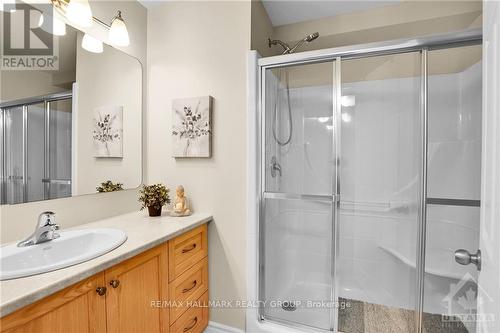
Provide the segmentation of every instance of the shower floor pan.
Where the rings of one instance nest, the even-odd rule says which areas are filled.
[[[327,304],[331,298],[331,289],[329,285],[320,283],[300,282],[291,287],[286,288],[281,291],[277,291],[269,295],[264,311],[265,316],[269,319],[281,322],[288,322],[292,324],[304,325],[316,329],[329,330],[331,324],[330,319],[331,308]]]

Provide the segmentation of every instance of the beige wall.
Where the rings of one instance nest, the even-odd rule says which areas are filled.
[[[260,0],[256,0],[252,5],[252,47],[265,57],[274,55],[282,49],[275,45],[270,52],[266,41],[268,36],[282,40],[292,45],[309,33],[319,31],[320,37],[313,42],[304,44],[298,51],[304,51],[412,37],[462,30],[482,27],[482,1],[403,1],[398,4],[308,21],[273,27]],[[342,82],[350,82],[412,76],[415,75],[413,64],[405,57],[372,57],[359,62],[343,61]],[[434,60],[429,69],[429,74],[451,73],[460,72],[477,62],[482,56],[479,48],[471,48],[465,51],[466,57],[453,57],[454,50],[450,50],[449,55],[442,53],[434,56]],[[331,66],[327,63],[323,66],[300,66],[290,69],[291,86],[305,86],[327,84],[331,82]],[[458,59],[458,61],[449,61],[449,59]]]
[[[72,29],[67,29],[67,35],[55,37],[58,53],[58,70],[43,71],[27,70],[2,70],[0,76],[0,101],[7,101],[50,94],[70,90],[75,78],[75,59],[76,30]],[[0,34],[3,33],[3,15],[0,15]]]
[[[280,53],[278,48],[274,47],[270,48],[268,45],[268,38],[273,39],[274,29],[267,13],[261,1],[259,0],[252,0],[251,5],[251,49],[259,51],[260,55],[264,57],[276,55]]]
[[[262,5],[253,4],[252,23],[252,48],[266,56],[270,54],[266,43],[262,43],[263,38],[267,39],[266,35],[271,34],[275,39],[279,39],[292,44],[306,35],[316,31],[320,33],[320,38],[311,43],[304,44],[299,51],[314,50],[349,45],[412,37],[438,33],[442,33],[471,28],[480,28],[482,23],[482,2],[478,0],[474,1],[447,1],[403,0],[398,4],[345,14],[270,28],[265,24],[267,15],[262,12]],[[277,46],[273,49],[281,50]]]
[[[96,192],[96,186],[107,180],[122,183],[124,188],[135,188],[141,184],[142,179],[141,166],[142,160],[141,137],[142,139],[141,122],[142,112],[141,107],[142,99],[142,69],[140,64],[135,58],[104,44],[104,52],[99,54],[89,52],[79,47],[77,49],[76,81],[78,85],[76,93],[76,107],[73,113],[75,118],[74,171],[72,192],[76,194],[87,194]],[[93,120],[96,107],[122,106],[123,110],[123,158],[96,158],[93,141],[91,137],[94,126]],[[79,32],[78,39],[78,45],[80,45],[83,34]]]
[[[209,225],[210,295],[211,300],[231,300],[245,298],[246,217],[246,121],[247,99],[246,59],[250,46],[250,2],[170,2],[156,6],[148,12],[148,78],[149,82],[148,111],[149,163],[148,172],[149,182],[164,182],[172,189],[178,184],[183,184],[194,206],[194,210],[212,213],[215,220]],[[213,115],[213,157],[208,159],[172,159],[171,120],[171,99],[209,95],[214,96]],[[245,322],[245,309],[211,309],[210,320],[243,329]]]
[[[63,87],[51,84],[53,79],[52,73],[40,71],[2,71],[1,78],[0,101],[11,101],[19,99],[44,95],[60,92],[67,91],[68,87]]]
[[[45,210],[52,210],[57,213],[57,222],[64,228],[132,211],[139,209],[136,190],[128,190],[120,193],[98,194],[24,204],[2,206],[0,213],[0,242],[3,243],[16,240],[26,236],[33,231],[36,219],[39,213]],[[146,61],[146,44],[147,12],[145,8],[136,1],[112,1],[108,2],[94,1],[91,5],[95,16],[105,21],[109,21],[115,15],[117,10],[121,9],[126,20],[131,42],[129,47],[120,48],[125,52],[136,57],[145,65]],[[96,34],[103,39],[107,38],[105,31],[97,31]],[[146,83],[143,87],[143,96],[145,96]],[[142,77],[145,83],[145,70]]]

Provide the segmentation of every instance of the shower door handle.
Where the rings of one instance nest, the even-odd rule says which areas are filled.
[[[481,251],[479,250],[474,254],[469,253],[467,250],[463,249],[458,249],[460,250],[456,250],[454,254],[456,262],[462,265],[467,265],[472,263],[472,264],[476,265],[478,271],[482,270],[481,269]]]

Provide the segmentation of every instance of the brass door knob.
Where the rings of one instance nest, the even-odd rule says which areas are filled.
[[[105,287],[98,287],[97,286],[96,291],[99,296],[102,296],[106,294],[107,288]]]
[[[116,288],[120,285],[120,281],[118,280],[111,280],[109,284],[114,288]]]

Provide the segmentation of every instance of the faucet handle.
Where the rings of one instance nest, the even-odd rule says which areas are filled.
[[[51,211],[45,211],[41,213],[38,218],[38,225],[41,226],[57,226],[57,224],[55,222],[55,213]]]

